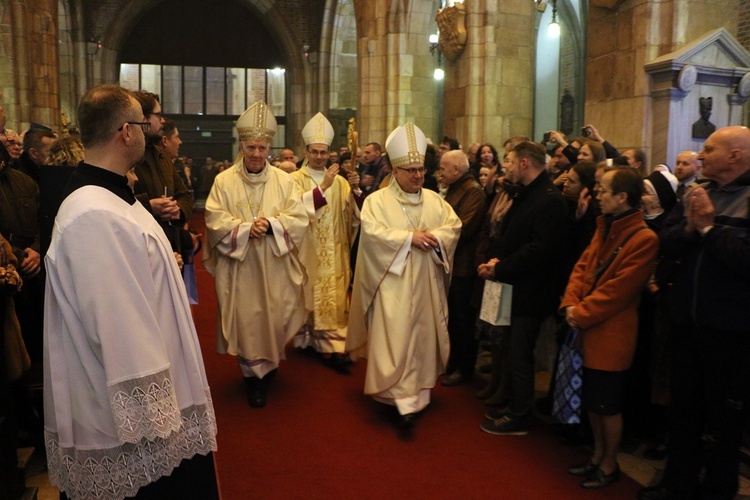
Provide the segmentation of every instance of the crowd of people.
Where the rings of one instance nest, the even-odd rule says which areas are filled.
[[[17,380],[32,362],[44,367],[44,435],[51,480],[69,498],[96,498],[99,490],[118,498],[136,494],[171,495],[200,488],[205,498],[218,497],[212,462],[217,426],[189,305],[198,303],[193,264],[202,239],[188,227],[197,194],[206,193],[204,266],[214,277],[218,299],[217,350],[236,357],[250,407],[266,407],[273,379],[289,345],[308,351],[328,367],[345,374],[359,358],[368,358],[364,393],[395,408],[402,430],[415,427],[439,378],[446,388],[469,384],[485,369],[488,383],[476,394],[490,406],[479,428],[491,435],[526,435],[535,409],[549,413],[558,379],[553,378],[548,399],[535,401],[535,346],[546,324],[556,323],[558,347],[571,338],[582,359],[579,424],[562,425],[561,431],[591,437],[591,459],[568,470],[587,489],[605,487],[620,476],[617,455],[624,431],[642,432],[668,460],[663,480],[639,492],[639,498],[732,498],[738,487],[739,455],[750,393],[750,322],[744,307],[750,294],[749,242],[750,129],[725,127],[708,136],[702,152],[683,151],[669,164],[649,168],[643,150],[619,151],[591,124],[576,139],[551,130],[541,144],[522,136],[508,138],[499,149],[489,143],[474,143],[463,150],[458,140],[446,136],[435,144],[411,121],[396,128],[384,142],[368,142],[361,150],[331,149],[336,134],[324,114],[314,115],[301,132],[305,145],[301,160],[290,147],[271,155],[277,120],[263,101],[252,104],[236,122],[241,151],[235,162],[207,162],[201,169],[179,155],[179,130],[162,112],[158,94],[105,85],[87,91],[78,108],[79,134],[61,136],[38,124],[21,136],[5,128],[5,114],[0,104],[0,251],[6,336],[16,340],[7,376]],[[503,321],[487,321],[489,281],[498,283],[513,296]],[[68,166],[64,183],[46,173],[44,165]],[[491,362],[478,367],[478,352],[487,351]],[[152,456],[167,457],[154,468]]]

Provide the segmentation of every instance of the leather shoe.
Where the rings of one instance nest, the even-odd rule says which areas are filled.
[[[409,428],[413,427],[416,423],[417,417],[417,413],[407,413],[409,414],[400,415],[399,420],[399,426],[403,428]]]
[[[594,470],[598,468],[598,464],[595,464],[590,460],[585,463],[573,466],[568,469],[567,472],[572,475],[577,476],[587,476],[593,472]]]
[[[643,488],[638,491],[637,498],[639,500],[676,500],[677,496],[661,485],[652,486]]]
[[[247,400],[250,407],[257,408],[261,408],[265,406],[267,402],[266,394],[266,390],[264,389],[264,385],[261,380],[256,377],[245,377],[245,381],[247,389]]]
[[[598,466],[584,479],[581,481],[580,486],[586,489],[597,489],[605,487],[619,478],[620,474],[619,464],[611,474],[605,474],[603,470]]]
[[[329,358],[324,358],[325,363],[331,368],[339,373],[348,374],[350,373],[348,369],[353,363],[348,353],[332,353]]]
[[[471,382],[472,378],[473,377],[462,374],[460,371],[455,371],[446,377],[441,381],[441,385],[446,387],[450,387],[462,385]]]

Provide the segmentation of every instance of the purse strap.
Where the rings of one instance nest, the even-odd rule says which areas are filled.
[[[598,283],[599,279],[611,264],[622,249],[625,245],[635,234],[644,229],[648,228],[644,226],[641,226],[629,234],[622,242],[613,252],[611,256],[596,269],[593,274],[594,282],[588,293],[590,294],[595,288]]]

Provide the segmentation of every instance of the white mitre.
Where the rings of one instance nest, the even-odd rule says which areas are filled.
[[[427,146],[426,138],[423,132],[415,125],[411,122],[408,122],[391,132],[385,143],[385,147],[391,163],[393,167],[404,167],[415,164],[423,165]]]
[[[263,100],[256,102],[246,109],[236,122],[236,127],[238,131],[240,140],[245,141],[251,140],[271,142],[277,130],[277,123],[275,118],[268,106]]]
[[[318,112],[305,126],[302,130],[302,135],[306,145],[317,144],[325,144],[330,146],[334,137],[334,130],[331,124],[322,113]]]

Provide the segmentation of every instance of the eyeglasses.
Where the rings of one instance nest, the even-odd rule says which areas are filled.
[[[141,129],[145,133],[149,131],[151,126],[150,122],[147,121],[143,122],[127,121],[126,124],[135,125],[140,125]],[[124,129],[124,124],[118,128],[117,131],[122,131],[123,127]]]
[[[409,175],[412,176],[418,174],[423,174],[427,171],[425,167],[412,168],[408,168],[396,167],[400,170],[405,172]]]

